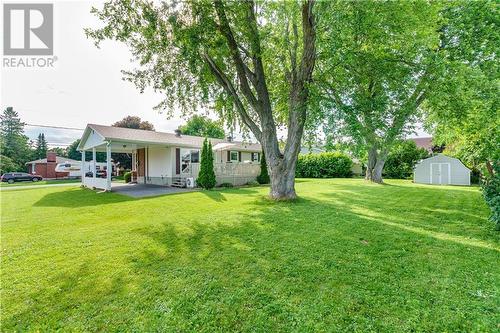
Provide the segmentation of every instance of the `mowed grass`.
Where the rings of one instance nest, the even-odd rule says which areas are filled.
[[[407,181],[387,181],[388,185],[373,185],[359,179],[333,179],[329,180],[298,180],[297,187],[300,199],[293,203],[272,203],[265,198],[267,191],[265,187],[205,191],[143,199],[133,199],[113,193],[100,194],[80,188],[45,188],[1,193],[2,205],[2,304],[1,322],[3,331],[182,331],[211,332],[215,331],[290,332],[492,332],[500,329],[500,237],[487,219],[488,211],[477,188],[414,185]]]
[[[10,184],[6,182],[0,182],[0,187],[4,187],[6,188],[20,186],[44,185],[56,184],[77,183],[81,182],[81,180],[79,179],[59,179],[57,180],[45,180],[34,182],[30,181],[16,182],[12,184]]]

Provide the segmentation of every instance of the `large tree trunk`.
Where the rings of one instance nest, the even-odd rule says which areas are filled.
[[[293,168],[289,168],[285,167],[284,161],[281,162],[269,169],[270,179],[271,183],[269,195],[271,199],[276,200],[292,200],[296,198],[295,186],[295,165]]]
[[[369,150],[368,155],[368,163],[366,171],[365,179],[377,183],[383,183],[382,173],[386,158],[386,154],[378,151],[376,145],[372,145]]]
[[[262,57],[258,27],[255,11],[255,5],[252,0],[247,2],[247,18],[248,28],[251,33],[250,46],[248,52],[251,56],[251,67],[242,58],[240,48],[226,16],[224,1],[216,0],[214,6],[220,22],[219,29],[226,38],[238,79],[239,89],[236,88],[232,81],[209,55],[206,51],[203,56],[212,72],[225,91],[234,98],[236,109],[242,120],[249,128],[262,145],[265,155],[271,182],[270,197],[276,200],[285,200],[294,199],[296,195],[294,186],[295,168],[307,113],[307,103],[309,95],[308,85],[312,80],[312,74],[316,58],[315,39],[315,28],[313,10],[314,0],[305,1],[302,5],[302,40],[303,48],[300,63],[297,58],[298,39],[295,43],[295,49],[290,50],[291,61],[294,65],[285,73],[290,83],[289,102],[289,117],[287,126],[288,132],[287,141],[283,155],[280,151],[272,105],[267,86]],[[251,107],[260,120],[260,127],[245,108]],[[242,96],[246,101],[247,106],[243,101]]]

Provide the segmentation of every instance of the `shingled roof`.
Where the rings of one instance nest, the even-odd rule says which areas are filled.
[[[56,164],[68,162],[69,163],[80,163],[80,161],[73,160],[66,157],[56,156]],[[32,161],[26,162],[25,165],[32,164],[43,164],[47,163],[47,158],[42,158],[44,159],[39,159]]]
[[[88,124],[87,127],[92,129],[103,137],[106,141],[119,141],[149,144],[165,144],[167,145],[202,148],[204,137],[185,135],[179,135],[172,133],[135,129],[117,127],[94,124]],[[213,146],[222,143],[230,143],[231,149],[243,151],[261,151],[261,145],[256,143],[252,143],[236,141],[230,141],[214,138],[209,138]],[[225,151],[229,149],[221,149]]]

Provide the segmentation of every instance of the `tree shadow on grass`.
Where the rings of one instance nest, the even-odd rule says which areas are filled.
[[[113,193],[105,192],[98,193],[89,189],[73,189],[69,190],[48,193],[32,205],[35,207],[58,207],[73,208],[105,205],[137,200],[133,198]]]
[[[166,222],[157,230],[141,229],[140,233],[160,246],[161,251],[145,248],[132,262],[136,270],[145,272],[148,277],[161,275],[161,279],[171,281],[173,297],[171,305],[186,322],[191,322],[199,315],[204,318],[206,327],[217,324],[217,313],[225,313],[224,325],[238,324],[243,326],[224,326],[225,329],[242,330],[251,327],[270,331],[276,328],[254,318],[274,318],[267,321],[286,328],[287,318],[302,317],[311,310],[319,316],[327,329],[329,323],[337,323],[346,308],[349,315],[342,324],[356,322],[361,325],[366,317],[383,316],[384,320],[369,328],[381,331],[391,326],[384,321],[393,320],[408,325],[407,330],[421,328],[418,322],[403,320],[408,317],[419,316],[419,308],[445,309],[444,303],[465,313],[473,306],[478,307],[484,306],[484,300],[471,298],[462,288],[492,288],[489,284],[479,280],[471,285],[470,276],[461,277],[460,273],[475,265],[478,273],[498,257],[498,247],[489,239],[467,238],[412,225],[399,216],[381,217],[369,210],[359,211],[358,203],[351,203],[347,206],[332,200],[319,200],[303,197],[293,202],[273,202],[260,197],[242,204],[241,219],[217,223],[206,221],[185,221],[175,224]],[[460,293],[460,300],[451,300],[443,290],[451,285]],[[324,297],[329,293],[340,295],[334,301]],[[408,308],[407,298],[420,305]],[[144,280],[144,288],[151,288],[151,280]],[[348,310],[355,302],[357,309],[354,314]],[[307,330],[306,322],[302,322],[298,327]],[[233,312],[240,313],[237,318],[230,317]],[[440,314],[433,314],[435,321],[440,318]],[[427,212],[422,211],[420,218],[424,219]]]

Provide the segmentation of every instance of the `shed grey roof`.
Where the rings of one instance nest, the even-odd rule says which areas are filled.
[[[66,157],[56,156],[56,163],[63,163],[67,162],[72,163],[82,163],[79,161],[74,160]],[[32,164],[43,164],[47,163],[47,158],[42,158],[44,159],[40,159],[32,161],[26,162],[25,165]]]
[[[204,137],[185,135],[178,135],[171,133],[117,127],[94,124],[88,124],[87,127],[92,129],[99,134],[106,140],[113,141],[120,141],[144,143],[174,145],[201,148],[203,144]],[[261,145],[256,143],[251,143],[236,141],[230,142],[226,140],[213,138],[209,138],[213,146],[219,143],[231,143],[232,145],[231,149],[246,151],[261,151]],[[83,139],[85,136],[84,132]]]

